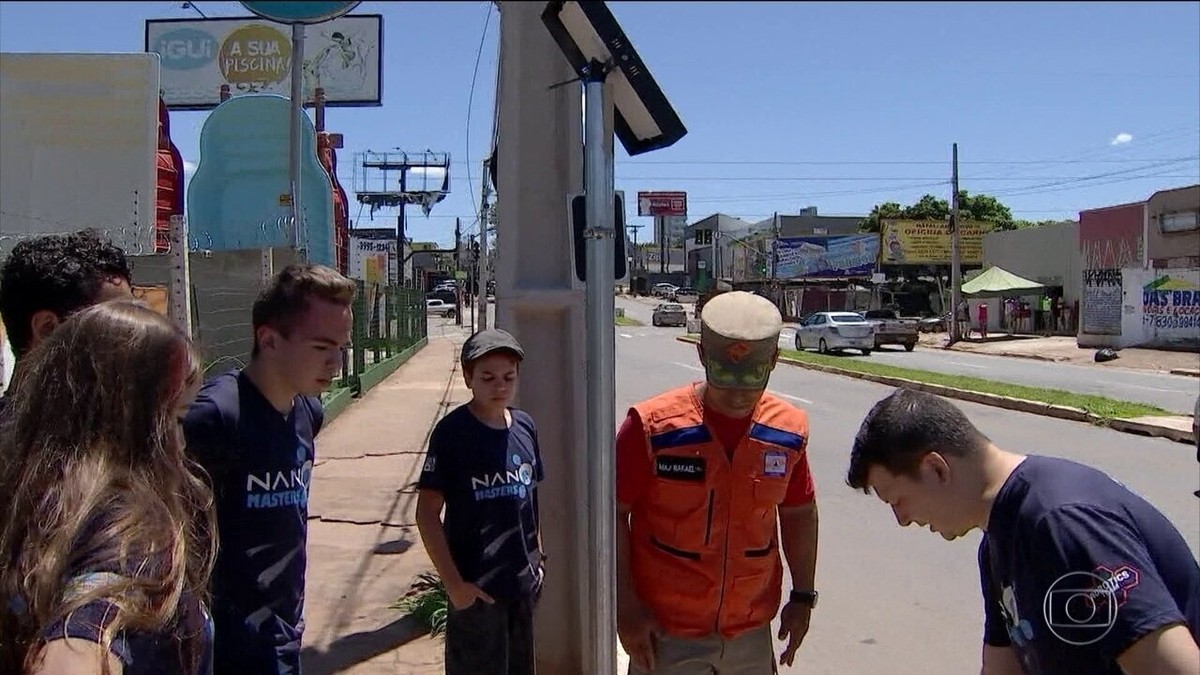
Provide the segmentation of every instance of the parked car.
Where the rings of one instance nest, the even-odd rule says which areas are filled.
[[[814,347],[820,353],[850,349],[860,350],[863,355],[870,355],[875,345],[874,326],[863,315],[853,312],[817,312],[806,317],[798,327],[795,334],[795,348],[800,351]]]
[[[676,302],[681,303],[695,303],[699,298],[699,294],[694,288],[687,287],[676,288],[672,295],[672,299]]]
[[[456,314],[455,305],[444,301],[440,299],[427,299],[426,304],[426,310],[428,315],[440,316],[446,318],[455,318]]]
[[[913,351],[918,341],[919,322],[902,319],[894,309],[877,309],[865,312],[863,317],[874,326],[874,347],[879,347],[886,344],[902,344],[906,351]]]
[[[681,304],[673,303],[663,303],[656,306],[652,314],[652,325],[656,327],[661,326],[686,326],[687,320],[687,316],[685,308]]]
[[[670,298],[677,288],[675,285],[665,282],[656,283],[652,288],[652,295],[655,297]]]

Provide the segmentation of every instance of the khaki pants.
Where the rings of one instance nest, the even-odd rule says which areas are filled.
[[[698,639],[679,638],[661,635],[656,637],[656,668],[653,672],[644,671],[631,664],[628,675],[772,675],[777,673],[770,623],[731,639],[724,639],[718,636]]]

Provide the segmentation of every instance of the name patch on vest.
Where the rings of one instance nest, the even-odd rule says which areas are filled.
[[[786,475],[787,471],[787,453],[783,451],[770,450],[764,453],[764,475],[777,477]]]
[[[705,479],[705,460],[701,457],[681,457],[659,456],[656,459],[656,475],[663,478],[678,480],[699,482]]]

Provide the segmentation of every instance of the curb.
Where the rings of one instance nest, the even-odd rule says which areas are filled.
[[[941,396],[1000,408],[1111,428],[1118,431],[1163,438],[1187,444],[1194,444],[1191,432],[1139,422],[1129,419],[1105,419],[1081,409],[960,389],[901,378],[870,374],[801,361],[781,356],[779,362],[803,368],[851,378],[865,380],[896,387],[905,387]],[[698,339],[688,336],[679,336],[676,341],[694,344]]]
[[[1200,369],[1171,369],[1168,373],[1175,375],[1187,376],[1200,378]]]

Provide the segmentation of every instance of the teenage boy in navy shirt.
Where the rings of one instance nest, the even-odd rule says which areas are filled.
[[[997,448],[950,402],[929,394],[901,389],[873,406],[854,441],[847,483],[889,503],[900,526],[915,523],[952,540],[978,528],[985,532],[978,552],[985,609],[982,675],[1196,675],[1200,669],[1200,567],[1182,535],[1156,508],[1099,470],[1063,459],[1010,453]]]
[[[421,537],[447,592],[451,605],[446,627],[445,668],[446,675],[530,675],[534,673],[532,624],[534,607],[542,586],[544,557],[540,545],[537,486],[544,476],[534,422],[526,412],[509,407],[515,393],[523,350],[510,333],[495,329],[478,332],[463,345],[461,357],[464,378],[474,397],[442,418],[433,430],[418,487],[417,521]]]
[[[183,422],[189,452],[210,474],[217,507],[219,551],[212,577],[212,612],[215,628],[214,675],[298,675],[300,666],[306,564],[307,504],[315,452],[314,439],[323,424],[323,410],[319,398],[342,366],[342,352],[350,341],[355,284],[330,268],[311,265],[292,265],[285,268],[261,294],[252,309],[254,344],[249,366],[215,376],[205,384]]]

